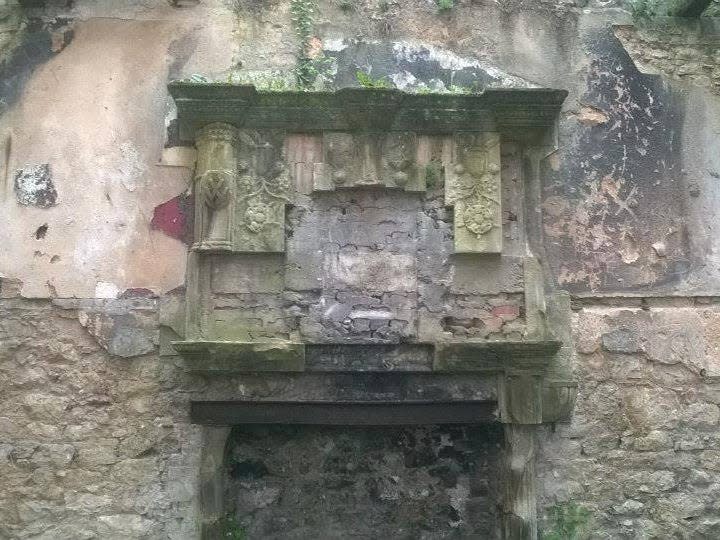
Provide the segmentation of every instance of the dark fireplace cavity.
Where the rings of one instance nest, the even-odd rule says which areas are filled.
[[[502,426],[498,424],[477,425],[436,425],[390,426],[244,425],[233,428],[227,440],[224,467],[224,517],[219,534],[244,534],[248,538],[279,539],[382,539],[499,538],[500,530],[498,515]]]

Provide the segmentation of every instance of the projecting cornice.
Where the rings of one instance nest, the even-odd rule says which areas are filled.
[[[273,129],[308,132],[319,131],[410,131],[422,133],[450,133],[458,131],[501,131],[507,129],[548,127],[553,125],[567,93],[563,90],[540,88],[488,89],[478,94],[413,94],[394,89],[346,88],[333,92],[260,92],[253,86],[213,83],[174,82],[169,84],[169,90],[177,105],[180,139],[193,142],[197,130],[204,125],[215,122],[223,122],[247,129]]]

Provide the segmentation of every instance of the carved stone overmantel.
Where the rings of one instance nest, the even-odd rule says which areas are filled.
[[[433,411],[429,418],[446,418],[449,410],[462,410],[463,420],[499,421],[506,425],[506,482],[503,509],[504,539],[535,538],[535,426],[569,418],[576,392],[570,369],[569,301],[564,293],[548,291],[540,263],[513,234],[512,225],[527,223],[506,218],[509,183],[502,180],[506,142],[521,148],[540,147],[553,138],[555,120],[566,92],[548,89],[501,89],[470,96],[405,94],[396,90],[347,89],[332,93],[258,92],[251,86],[175,83],[169,87],[177,105],[181,139],[197,146],[198,158],[195,176],[195,242],[189,255],[185,297],[163,301],[161,350],[191,374],[218,380],[242,376],[263,377],[270,381],[315,381],[307,387],[294,387],[292,400],[253,402],[241,408],[242,396],[197,402],[196,421],[216,425],[235,419],[281,421],[283,413],[305,423],[310,410],[329,411],[333,404],[316,400],[311,388],[334,388],[351,377],[372,375],[378,383],[403,385],[417,376],[428,386],[426,395],[446,395],[429,385],[445,377],[466,377],[492,389],[480,399],[452,400],[445,410],[433,399],[416,402],[402,398],[373,406],[363,398],[340,403],[349,421],[370,425],[388,420],[422,422],[413,411]],[[374,216],[378,234],[362,230],[367,215]],[[511,194],[521,207],[528,199]],[[373,409],[386,417],[366,417]],[[536,193],[540,186],[534,186],[521,193]],[[361,396],[370,392],[362,382]],[[410,244],[416,251],[402,252]]]

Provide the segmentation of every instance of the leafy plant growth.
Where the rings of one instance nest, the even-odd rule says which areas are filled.
[[[551,528],[543,532],[541,536],[542,540],[580,540],[584,538],[591,520],[591,516],[590,511],[579,505],[572,503],[554,505],[549,510],[549,519],[551,523]]]
[[[247,540],[247,534],[245,529],[237,520],[234,516],[229,514],[220,520],[220,534],[221,538],[229,540]]]
[[[317,40],[314,35],[314,29],[315,17],[318,11],[316,0],[291,0],[290,5],[291,18],[294,32],[300,43],[297,55],[297,64],[295,70],[295,76],[298,86],[302,89],[310,89],[319,77],[326,77],[332,65],[332,59],[326,57],[320,51],[314,50],[313,42]]]
[[[370,74],[360,70],[356,71],[356,78],[358,82],[362,87],[367,88],[391,88],[392,86],[389,80],[385,77],[377,78],[373,78]]]

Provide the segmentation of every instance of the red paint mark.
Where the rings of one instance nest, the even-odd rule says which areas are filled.
[[[170,237],[175,238],[189,245],[192,243],[192,224],[193,214],[192,199],[189,194],[183,193],[155,207],[153,217],[150,225],[152,229],[160,230]]]
[[[519,317],[520,313],[519,306],[515,305],[502,305],[494,307],[491,311],[492,315],[506,321],[515,319]]]

